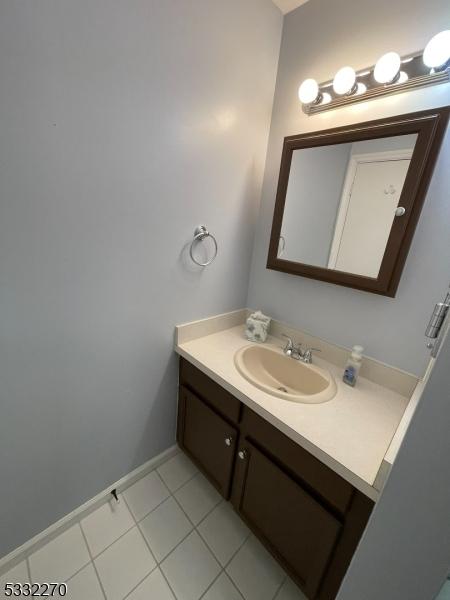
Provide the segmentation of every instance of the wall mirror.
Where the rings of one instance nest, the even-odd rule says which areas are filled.
[[[394,297],[397,288],[449,117],[449,107],[302,135],[286,137],[284,141],[267,267],[272,269]]]

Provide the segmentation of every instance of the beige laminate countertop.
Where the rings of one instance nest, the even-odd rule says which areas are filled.
[[[330,401],[322,404],[307,404],[295,403],[274,397],[256,388],[240,375],[234,364],[234,356],[237,350],[251,343],[244,337],[243,326],[240,325],[175,345],[176,352],[189,361],[248,406],[368,496],[376,500],[379,494],[374,484],[382,462],[408,403],[408,398],[359,376],[355,389],[342,383],[342,370],[325,360],[314,357],[314,363],[329,370],[335,378],[337,386],[336,396]],[[270,336],[267,343],[280,351],[281,341]]]

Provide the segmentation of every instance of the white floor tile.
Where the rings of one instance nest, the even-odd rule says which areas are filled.
[[[221,500],[221,496],[202,474],[199,473],[175,493],[175,497],[181,505],[183,509],[194,524],[198,524]]]
[[[78,573],[68,581],[67,585],[68,591],[67,590],[66,600],[104,600],[104,596],[96,573],[92,563],[90,563]]]
[[[215,558],[205,545],[198,534],[194,531],[162,562],[161,568],[166,577],[178,600],[198,600],[219,573],[220,567]]]
[[[229,575],[244,597],[248,600],[272,600],[279,587],[286,576],[282,569],[254,536],[251,536],[235,556],[226,570]]]
[[[222,502],[213,510],[199,526],[198,530],[201,535],[222,565],[225,566],[250,534],[249,530],[228,502]]]
[[[156,471],[153,471],[128,488],[123,494],[129,507],[135,518],[139,521],[155,508],[170,495],[166,487]]]
[[[202,600],[242,600],[242,597],[226,574],[222,573],[203,597]]]
[[[169,489],[173,492],[176,490],[189,480],[197,472],[197,468],[195,466],[187,457],[184,453],[179,453],[158,468],[157,470]]]
[[[305,596],[294,582],[289,578],[287,578],[276,597],[276,600],[308,600],[306,596]]]
[[[64,582],[84,566],[90,562],[90,557],[79,523],[64,532],[31,555],[29,559],[32,580],[39,583],[46,582]]]
[[[155,568],[156,564],[139,530],[135,527],[97,557],[94,561],[107,596],[108,600],[121,600],[147,575]]]
[[[172,497],[166,500],[157,508],[153,511],[140,523],[140,527],[157,561],[161,562],[192,529],[192,525],[178,505]]]
[[[126,504],[123,500],[120,502],[107,502],[81,521],[81,525],[85,535],[92,554],[95,557],[127,531],[133,527],[135,523],[133,518]]]
[[[0,576],[0,599],[3,600],[7,598],[4,593],[6,583],[28,583],[29,581],[28,569],[27,568],[26,561],[23,561],[8,571],[4,574]]]
[[[176,600],[159,568],[153,571],[127,598],[127,600]]]

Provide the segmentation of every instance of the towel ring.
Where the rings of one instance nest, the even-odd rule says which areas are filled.
[[[201,225],[196,227],[193,240],[190,246],[190,256],[193,262],[199,266],[203,266],[202,267],[210,265],[215,259],[217,255],[218,249],[218,245],[215,237],[208,231],[204,225]],[[200,262],[194,257],[193,253],[194,245],[198,242],[202,241],[209,237],[212,239],[215,248],[213,257],[209,260],[205,262]]]

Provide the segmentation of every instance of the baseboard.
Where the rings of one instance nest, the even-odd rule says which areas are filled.
[[[119,493],[122,492],[151,471],[179,452],[178,445],[174,445],[169,448],[126,475],[116,482],[111,483],[106,489],[47,528],[4,557],[0,559],[0,576],[22,561],[28,556],[40,548],[84,517],[109,500],[111,490],[116,489]]]

